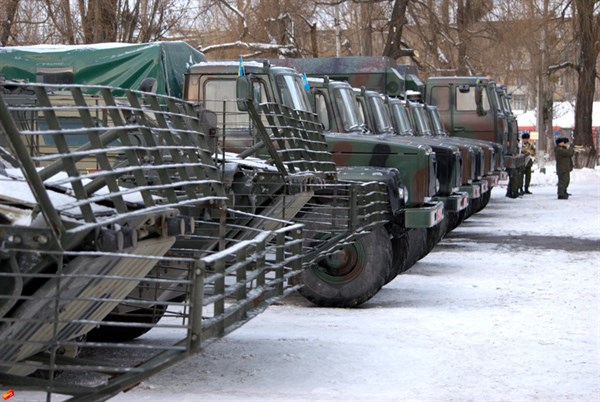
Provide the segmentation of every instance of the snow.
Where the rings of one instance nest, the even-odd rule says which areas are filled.
[[[113,401],[157,401],[161,400],[194,401],[347,401],[600,401],[600,321],[600,169],[574,170],[569,191],[574,195],[568,200],[556,200],[556,176],[550,163],[546,175],[534,170],[531,190],[534,194],[518,199],[504,198],[506,187],[494,188],[488,207],[466,221],[404,275],[399,276],[361,307],[352,309],[317,308],[296,295],[270,308],[230,335],[207,347],[204,352],[152,377],[130,391],[116,396]]]
[[[575,106],[570,102],[555,102],[553,105],[553,127],[566,128],[573,128],[575,124]],[[519,127],[537,127],[537,114],[535,110],[531,110],[526,112],[519,112],[515,111],[515,115],[517,119]],[[600,127],[600,102],[593,102],[592,115],[592,127]]]

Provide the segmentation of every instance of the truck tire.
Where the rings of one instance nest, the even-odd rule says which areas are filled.
[[[411,268],[420,258],[423,254],[425,249],[427,245],[427,229],[419,228],[408,230],[408,253],[405,266],[403,272]]]
[[[325,258],[315,263],[303,273],[304,285],[299,291],[306,299],[319,306],[328,307],[355,307],[367,301],[379,291],[389,276],[392,263],[392,249],[390,237],[385,227],[380,227],[343,248],[331,258]]]
[[[477,207],[479,208],[475,211],[478,212],[479,212],[485,208],[489,202],[491,197],[491,193],[492,189],[490,189],[482,195],[480,198],[480,201]]]
[[[446,234],[448,230],[448,218],[445,216],[443,220],[433,227],[426,229],[427,233],[426,238],[426,244],[418,260],[423,258],[430,253],[433,249],[443,238]]]
[[[94,342],[111,342],[116,343],[129,341],[138,338],[152,329],[152,326],[130,326],[130,327],[114,325],[100,325],[87,333],[87,341]],[[131,311],[124,313],[111,313],[106,317],[104,321],[108,321],[128,323],[145,324],[156,324],[163,316],[166,310],[166,305],[157,306]]]
[[[408,235],[406,233],[400,236],[397,236],[391,239],[393,255],[392,266],[390,273],[386,279],[386,284],[390,282],[398,275],[406,270],[405,268],[408,256]]]

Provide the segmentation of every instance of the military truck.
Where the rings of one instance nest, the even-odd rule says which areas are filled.
[[[333,81],[325,77],[324,79],[310,78],[308,82],[310,87],[310,100],[318,112],[321,121],[327,122],[328,134],[334,140],[342,133],[358,135],[357,140],[361,140],[365,135],[378,144],[392,144],[397,149],[402,151],[400,157],[394,159],[394,163],[402,173],[404,182],[411,183],[418,173],[419,165],[419,151],[423,148],[428,154],[434,151],[431,145],[408,140],[404,137],[397,136],[392,127],[383,100],[380,95],[372,91],[353,89],[347,82]],[[458,151],[445,148],[435,150],[436,160],[436,191],[430,201],[443,202],[445,217],[441,222],[430,228],[413,228],[407,232],[409,243],[408,258],[402,270],[407,269],[430,251],[446,232],[448,217],[466,208],[468,201],[467,194],[456,192],[460,182],[462,159]],[[349,125],[347,116],[357,115],[359,124]],[[426,236],[425,247],[419,247],[418,241]]]
[[[449,137],[441,123],[435,106],[427,105],[409,100],[405,104],[409,112],[409,116],[413,122],[413,126],[417,135],[430,136],[434,136],[445,143],[453,144],[470,149],[475,155],[474,175],[472,179],[471,183],[479,187],[477,191],[478,197],[473,198],[466,211],[465,216],[461,219],[465,219],[484,208],[490,200],[492,188],[498,184],[499,178],[495,169],[495,155],[498,155],[496,148],[498,145],[490,142],[479,140],[466,139],[458,137]]]
[[[504,160],[504,165],[509,178],[509,183],[506,196],[513,198],[518,197],[518,187],[525,161],[524,156],[520,154],[518,146],[518,136],[514,133],[509,134],[509,123],[502,107],[502,103],[496,90],[496,85],[493,80],[483,77],[432,77],[427,80],[425,95],[425,102],[438,107],[439,112],[442,122],[451,135],[490,141],[502,145]]]
[[[472,205],[480,201],[482,187],[485,191],[485,183],[481,182],[481,169],[483,165],[483,153],[479,146],[471,144],[465,144],[442,137],[434,137],[429,127],[424,112],[422,104],[396,98],[386,97],[386,103],[389,108],[395,130],[398,134],[407,138],[412,138],[430,144],[444,154],[448,148],[457,150],[461,154],[462,166],[462,173],[458,182],[458,191],[463,192],[467,195],[469,201],[467,206],[448,216],[447,231],[453,230],[467,217]],[[443,170],[452,171],[448,168]]]

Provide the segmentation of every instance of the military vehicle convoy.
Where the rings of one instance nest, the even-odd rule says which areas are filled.
[[[349,307],[363,303],[410,264],[410,252],[423,256],[430,247],[425,237],[414,236],[441,225],[445,209],[464,214],[467,195],[457,191],[474,183],[462,180],[461,157],[455,148],[403,140],[380,141],[381,136],[366,135],[360,123],[335,133],[313,113],[305,80],[293,69],[254,62],[206,62],[199,53],[178,45],[175,57],[159,45],[119,45],[114,48],[89,46],[80,51],[72,49],[34,50],[18,49],[19,69],[2,56],[0,70],[7,78],[37,80],[45,84],[0,82],[0,180],[8,183],[0,196],[0,275],[6,278],[0,287],[0,336],[8,341],[0,346],[0,385],[71,396],[73,400],[104,400],[198,351],[209,342],[234,330],[279,298],[297,290],[316,305]],[[90,66],[96,60],[119,81],[118,87],[98,76]],[[126,72],[150,54],[153,68],[131,75]],[[120,358],[119,350],[136,349],[136,360]],[[158,343],[143,335],[151,329],[164,337]],[[440,162],[451,169],[438,172]],[[185,64],[185,82],[179,75]]]
[[[469,108],[474,110],[461,110],[464,106],[454,107],[453,118],[448,120],[440,109],[442,123],[450,137],[461,137],[487,141],[488,145],[495,149],[493,157],[495,161],[494,173],[487,174],[488,188],[495,186],[498,180],[509,176],[509,191],[507,195],[512,196],[512,191],[519,176],[518,172],[523,163],[523,158],[518,152],[518,138],[508,136],[506,119],[500,108],[500,103],[496,98],[495,83],[491,80],[481,77],[438,77],[430,78],[425,86],[418,78],[415,66],[399,65],[392,59],[385,57],[344,57],[340,58],[323,58],[285,59],[281,62],[293,67],[309,76],[327,76],[332,79],[349,82],[352,87],[359,88],[363,87],[394,97],[404,97],[406,90],[421,91],[421,97],[427,105],[441,106],[436,102],[446,102],[446,95],[438,96],[430,89],[432,85],[443,86],[452,85],[456,90],[460,85],[465,94],[460,96],[461,102],[469,102]],[[483,190],[482,199],[484,206],[489,197]],[[474,88],[469,92],[470,87]]]

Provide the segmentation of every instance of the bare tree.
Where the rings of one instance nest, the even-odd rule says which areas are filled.
[[[0,46],[6,46],[11,35],[11,31],[13,27],[19,4],[19,0],[1,0],[0,3],[1,8],[5,10],[5,14],[2,18],[0,29]]]
[[[600,46],[600,0],[575,0],[573,4],[574,8],[574,22],[578,28],[576,37],[578,50],[578,86],[575,115],[575,136],[574,141],[575,145],[582,148],[575,158],[576,166],[580,168],[585,167],[594,168],[597,162],[597,156],[592,137],[592,111],[595,86],[598,76],[596,67]]]

